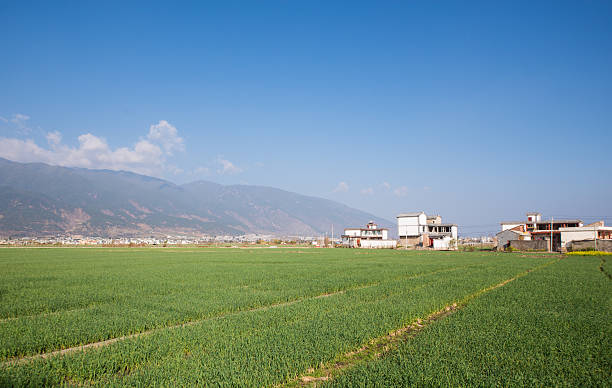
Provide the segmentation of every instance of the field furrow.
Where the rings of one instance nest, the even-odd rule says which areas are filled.
[[[521,258],[515,255],[437,255],[391,252],[377,252],[372,255],[358,256],[346,249],[317,255],[321,260],[312,264],[313,257],[288,255],[285,259],[316,272],[318,267],[328,267],[332,275],[317,274],[335,277],[339,283],[318,294],[278,303],[274,308],[262,306],[208,318],[170,330],[154,330],[145,336],[133,336],[82,352],[55,353],[46,358],[31,359],[23,363],[4,363],[0,369],[1,383],[21,385],[56,385],[69,381],[73,384],[112,385],[192,385],[196,383],[215,385],[274,385],[294,380],[306,370],[331,362],[338,356],[359,348],[373,339],[386,335],[459,300],[547,262],[543,259]],[[321,279],[300,272],[305,278],[292,282],[293,287],[301,287],[302,295],[314,289],[312,283]],[[258,262],[249,268],[260,268],[268,259],[263,251]],[[279,259],[266,266],[269,273],[275,273]],[[229,283],[237,289],[245,283],[238,279]],[[265,282],[250,282],[260,290],[266,287]],[[253,253],[243,251],[232,256],[240,258]]]
[[[608,387],[612,384],[612,298],[612,284],[608,278],[601,275],[597,267],[598,259],[589,257],[568,257],[552,265],[515,280],[510,284],[476,298],[451,316],[427,327],[411,340],[401,342],[381,358],[366,360],[346,370],[334,371],[332,378],[323,382],[323,386],[345,387],[352,386],[556,386],[574,387],[579,386]]]
[[[249,292],[242,302],[230,301],[234,306],[230,308],[220,304],[228,299],[228,295],[219,296],[220,300],[205,304],[200,311],[190,307],[191,314],[183,315],[180,310],[165,308],[160,311],[158,302],[154,305],[147,303],[151,298],[141,301],[134,301],[127,305],[119,303],[95,306],[91,308],[68,311],[63,314],[50,313],[33,317],[19,318],[0,324],[0,341],[1,357],[6,360],[50,353],[54,354],[63,350],[72,351],[94,347],[134,337],[140,334],[147,334],[161,329],[172,328],[241,311],[249,311],[285,303],[291,303],[320,295],[381,284],[380,281],[345,285],[345,288],[329,287],[312,290],[306,295],[295,295],[294,299],[284,298],[277,295],[273,297],[264,290],[255,291],[253,286],[249,287]],[[395,280],[410,279],[467,268],[486,265],[486,263],[476,263],[392,276]],[[180,302],[188,303],[198,298],[187,292],[181,296]],[[207,311],[206,306],[212,304],[221,306]],[[166,299],[172,303],[179,304],[171,298]]]
[[[477,291],[424,317],[418,318],[409,325],[395,330],[384,336],[373,339],[363,346],[340,356],[331,363],[314,369],[312,368],[298,378],[283,385],[288,387],[301,386],[315,386],[322,382],[330,381],[331,378],[364,362],[382,357],[401,342],[413,337],[423,330],[437,321],[454,313],[465,306],[470,302],[486,293],[502,287],[523,276],[557,262],[555,260],[525,271],[505,280]]]
[[[275,303],[245,310],[239,310],[232,312],[209,317],[157,328],[132,334],[100,341],[87,343],[87,344],[26,356],[4,360],[2,364],[10,364],[27,362],[35,359],[52,357],[109,345],[116,342],[151,334],[161,330],[170,330],[197,324],[207,320],[224,318],[232,315],[244,313],[253,312],[286,306],[310,299],[317,299],[344,293],[351,290],[357,290],[366,288],[379,286],[380,282],[379,283],[363,284],[330,293],[326,293],[310,297],[305,297],[297,299],[291,301]],[[409,280],[441,273],[446,273],[464,268],[479,266],[484,266],[484,264],[475,264],[449,268],[406,276],[393,278],[395,281],[400,280]],[[48,316],[54,313],[50,313],[42,316]]]

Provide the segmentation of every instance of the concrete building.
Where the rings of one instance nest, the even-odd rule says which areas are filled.
[[[561,248],[566,248],[574,241],[583,241],[588,240],[592,241],[596,240],[612,240],[612,227],[605,227],[603,220],[589,225],[574,227],[565,227],[559,228],[561,243]]]
[[[514,229],[519,226],[521,226],[523,231],[526,231],[528,224],[532,225],[539,222],[542,222],[541,217],[541,213],[533,212],[529,212],[531,213],[527,213],[527,220],[517,221],[502,221],[501,224],[502,231],[510,229]]]
[[[427,224],[440,224],[442,223],[442,219],[440,215],[430,215],[426,217]]]
[[[425,227],[427,224],[427,215],[423,212],[414,212],[410,213],[402,213],[397,216],[398,226],[398,235],[401,246],[416,246],[422,243],[422,236],[425,232]]]
[[[346,247],[355,248],[396,248],[397,244],[397,240],[388,240],[388,229],[384,228],[380,228],[372,221],[370,221],[365,228],[345,228],[344,233],[342,236],[342,245]]]
[[[497,242],[497,250],[503,250],[509,247],[510,241],[523,240],[531,240],[531,235],[528,233],[523,231],[521,227],[517,226],[516,228],[503,230],[496,234]]]
[[[532,241],[543,240],[548,241],[548,248],[556,251],[560,250],[562,246],[560,229],[565,228],[575,228],[584,226],[582,221],[577,219],[542,220],[542,215],[536,212],[526,213],[527,219],[523,221],[501,221],[501,232],[508,230],[517,230],[528,233]],[[551,246],[552,239],[552,248]]]
[[[404,213],[400,214],[396,217],[398,222],[398,234],[401,246],[408,247],[419,247],[443,250],[456,249],[458,233],[458,228],[456,224],[446,224],[442,223],[442,219],[440,215],[428,216],[423,212],[413,212],[411,213]]]

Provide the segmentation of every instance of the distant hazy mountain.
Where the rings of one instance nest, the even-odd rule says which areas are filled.
[[[0,236],[21,236],[71,234],[110,236],[142,236],[172,234],[236,234],[254,233],[284,235],[316,235],[329,232],[333,223],[337,236],[343,227],[364,225],[371,219],[395,232],[391,222],[333,201],[301,195],[269,187],[242,185],[224,185],[203,181],[179,185],[160,179],[123,171],[97,170],[59,167],[38,163],[18,163],[0,158]]]

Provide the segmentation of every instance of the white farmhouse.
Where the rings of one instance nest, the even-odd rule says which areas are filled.
[[[398,234],[400,241],[400,245],[407,247],[418,247],[431,248],[441,250],[456,249],[456,243],[458,235],[458,228],[456,224],[446,224],[442,223],[442,219],[440,215],[428,216],[423,212],[413,212],[411,213],[402,213],[397,216],[398,226]]]
[[[384,228],[380,228],[372,221],[370,221],[365,228],[346,228],[342,237],[342,243],[344,247],[359,248],[396,248],[397,244],[397,240],[388,240],[388,229]]]

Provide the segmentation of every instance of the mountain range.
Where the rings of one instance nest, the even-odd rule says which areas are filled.
[[[0,235],[6,237],[41,236],[76,234],[107,237],[173,235],[237,235],[253,233],[281,236],[314,236],[331,232],[331,225],[335,227],[335,235],[339,235],[343,228],[363,225],[371,220],[394,231],[394,225],[389,221],[331,200],[298,194],[271,187],[248,185],[223,185],[207,181],[199,181],[180,185],[161,179],[125,171],[97,170],[53,166],[40,163],[19,163],[0,158]]]

